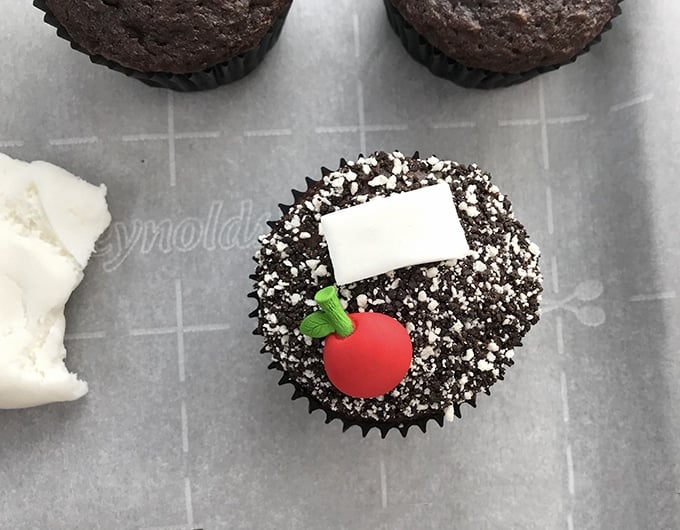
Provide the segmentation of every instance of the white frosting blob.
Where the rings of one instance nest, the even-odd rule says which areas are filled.
[[[94,248],[95,242],[111,221],[105,198],[107,188],[94,186],[53,165],[43,162],[25,163],[0,154],[0,409],[32,407],[53,402],[78,399],[88,391],[87,384],[69,372],[64,364],[66,352],[63,342],[65,329],[64,308],[71,294],[83,278],[83,271]]]

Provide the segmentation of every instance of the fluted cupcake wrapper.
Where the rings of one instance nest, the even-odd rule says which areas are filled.
[[[87,55],[93,63],[102,65],[136,79],[150,86],[164,88],[182,92],[192,92],[212,89],[239,80],[251,72],[261,63],[268,52],[278,40],[284,25],[290,6],[284,12],[265,35],[255,48],[224,62],[199,72],[184,74],[178,74],[159,72],[143,72],[128,68],[101,56],[91,54],[75,42],[66,30],[52,14],[45,0],[33,0],[33,5],[44,12],[44,21],[57,29],[57,35],[69,42],[72,49]]]
[[[592,46],[600,42],[603,34],[612,28],[612,20],[621,14],[620,3],[624,0],[619,0],[611,20],[606,24],[601,33],[580,52],[569,60],[563,63],[536,68],[525,72],[516,74],[495,72],[487,70],[467,67],[457,62],[432,45],[412,26],[406,21],[390,0],[384,0],[387,16],[390,24],[399,37],[409,54],[417,61],[425,66],[435,75],[449,80],[463,87],[470,88],[489,89],[507,87],[527,81],[541,74],[556,70],[565,65],[575,62],[578,57],[588,52]]]
[[[355,426],[361,430],[362,436],[366,437],[372,429],[379,431],[382,438],[386,437],[391,430],[396,430],[405,438],[411,428],[417,427],[425,434],[429,422],[433,421],[443,428],[445,416],[444,411],[440,411],[402,421],[383,422],[367,419],[352,418],[333,410],[318,400],[304,387],[286,372],[279,362],[274,361],[269,364],[268,368],[282,373],[279,385],[291,385],[294,389],[291,400],[304,399],[308,400],[308,410],[310,414],[317,410],[322,410],[326,414],[325,423],[328,424],[338,419],[342,424],[342,431],[345,432]],[[293,204],[278,204],[284,217],[289,210],[306,192],[294,189],[292,190]],[[461,405],[467,404],[476,409],[476,395],[470,399],[460,404],[453,405],[455,417],[461,418]],[[246,295],[257,302],[257,306],[248,316],[257,319],[260,312],[260,300],[256,290]],[[306,180],[307,191],[320,182],[307,176]],[[270,221],[266,223],[273,229],[277,228],[279,221]],[[329,169],[321,167],[321,175],[325,176],[331,173]],[[338,164],[340,168],[347,166],[347,162],[343,157]],[[264,346],[259,353],[272,355],[270,351]],[[254,335],[263,336],[258,327],[253,331]],[[255,274],[251,274],[250,279],[254,281],[259,280]],[[418,158],[420,154],[416,152],[413,158]],[[490,390],[486,390],[485,394],[490,394]],[[364,156],[360,154],[360,158]]]

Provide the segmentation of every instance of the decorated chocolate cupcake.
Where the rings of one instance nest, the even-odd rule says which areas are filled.
[[[384,0],[390,22],[410,54],[435,74],[467,87],[490,88],[507,86],[528,80],[541,73],[551,71],[573,61],[600,40],[602,33],[611,27],[611,20],[620,13],[619,0],[509,0],[500,2],[490,0]]]
[[[262,0],[255,3],[238,0],[153,0],[142,2],[132,0],[34,0],[34,5],[45,12],[45,21],[58,28],[58,34],[71,42],[72,47],[89,55],[92,61],[139,79],[147,84],[185,91],[209,89],[240,79],[255,68],[278,39],[292,0]]]
[[[271,232],[261,238],[253,277],[258,308],[251,314],[258,319],[256,333],[264,336],[264,351],[272,356],[271,367],[283,371],[281,384],[290,383],[296,388],[293,398],[307,397],[311,410],[324,409],[327,423],[339,417],[345,429],[358,424],[364,435],[375,426],[384,437],[393,427],[405,435],[413,424],[425,430],[427,421],[458,417],[462,403],[475,404],[476,394],[488,391],[514,362],[515,351],[530,327],[538,321],[543,279],[539,270],[539,250],[513,215],[510,201],[476,165],[466,166],[454,162],[380,152],[353,162],[342,161],[338,171],[323,170],[320,182],[309,179],[307,192],[294,191],[295,204],[283,207],[283,218],[270,224]]]

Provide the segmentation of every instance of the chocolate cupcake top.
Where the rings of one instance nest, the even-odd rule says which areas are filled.
[[[337,172],[326,172],[321,181],[312,184],[273,226],[271,233],[260,238],[262,248],[256,253],[255,293],[259,302],[257,332],[264,337],[265,350],[299,387],[329,410],[344,418],[382,422],[403,422],[452,413],[460,404],[473,399],[477,392],[485,392],[504,375],[506,368],[513,364],[514,351],[530,327],[538,321],[542,287],[538,247],[530,241],[524,228],[514,217],[509,200],[477,166],[465,166],[431,157],[426,160],[381,152],[343,165]],[[323,341],[300,334],[299,325],[317,307],[313,297],[319,289],[334,284],[334,272],[325,237],[319,227],[322,215],[365,203],[377,197],[410,191],[445,182],[450,188],[471,253],[463,259],[407,267],[338,287],[338,293],[348,313],[381,312],[404,324],[414,348],[410,370],[394,390],[375,398],[354,398],[341,393],[330,383],[323,364]]]
[[[613,16],[619,0],[390,0],[409,23],[434,46],[453,59],[467,67],[507,73],[523,73],[538,67],[562,64],[573,58],[598,36]]]
[[[125,67],[144,72],[190,73],[197,72],[226,61],[255,47],[290,4],[290,0],[46,0],[47,6],[68,32],[72,39],[92,55],[100,55]]]

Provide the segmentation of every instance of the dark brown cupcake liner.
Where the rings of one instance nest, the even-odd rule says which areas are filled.
[[[364,438],[373,429],[378,430],[383,440],[391,430],[396,430],[405,438],[411,428],[416,427],[426,434],[428,422],[433,421],[442,428],[444,424],[445,414],[441,411],[403,421],[380,421],[352,418],[331,409],[326,405],[311,395],[309,391],[287,373],[283,367],[278,362],[272,361],[267,368],[283,372],[278,384],[282,386],[287,384],[292,386],[294,390],[291,400],[304,399],[308,400],[308,411],[311,415],[315,411],[319,410],[325,413],[325,423],[329,424],[335,420],[339,420],[342,424],[342,433],[353,427],[359,427]],[[289,205],[279,203],[279,207],[284,217],[289,210],[306,192],[295,189],[291,190],[294,201]],[[461,405],[467,404],[476,409],[476,395],[470,399],[460,404],[453,404],[454,414],[457,418],[462,418]],[[248,316],[257,319],[259,315],[261,302],[255,289],[246,296],[256,301],[257,306]],[[307,177],[306,182],[308,191],[321,181]],[[272,230],[276,229],[281,221],[268,221],[267,224]],[[322,167],[321,172],[322,177],[332,173],[329,169]],[[347,162],[343,157],[339,163],[340,168],[347,166]],[[263,347],[260,351],[261,354],[272,354],[267,348]],[[253,331],[254,335],[263,336],[258,327]],[[257,274],[252,274],[248,277],[255,282],[258,278]],[[415,152],[414,157],[419,159],[419,153]],[[488,388],[485,393],[490,396]],[[359,158],[364,157],[360,153]]]
[[[268,52],[277,41],[283,28],[290,5],[285,10],[255,48],[224,62],[206,69],[200,72],[185,74],[178,74],[159,72],[143,72],[128,68],[101,56],[91,54],[72,39],[67,31],[54,16],[47,5],[45,0],[33,0],[33,5],[44,12],[44,22],[56,28],[57,35],[70,43],[71,48],[87,55],[93,63],[105,66],[113,70],[139,80],[149,86],[169,89],[182,92],[188,92],[212,89],[239,80],[251,72],[261,63]]]
[[[559,64],[540,67],[521,73],[516,74],[495,72],[487,70],[467,67],[457,62],[432,45],[410,24],[403,17],[390,0],[384,0],[387,16],[391,26],[399,37],[407,51],[415,60],[428,68],[434,75],[444,78],[464,87],[469,88],[489,89],[507,87],[527,81],[543,73],[551,72],[576,61],[576,59],[590,50],[592,46],[600,42],[603,34],[612,28],[612,20],[621,14],[620,3],[624,0],[619,0],[611,20],[605,26],[598,36],[576,55],[568,61]]]

